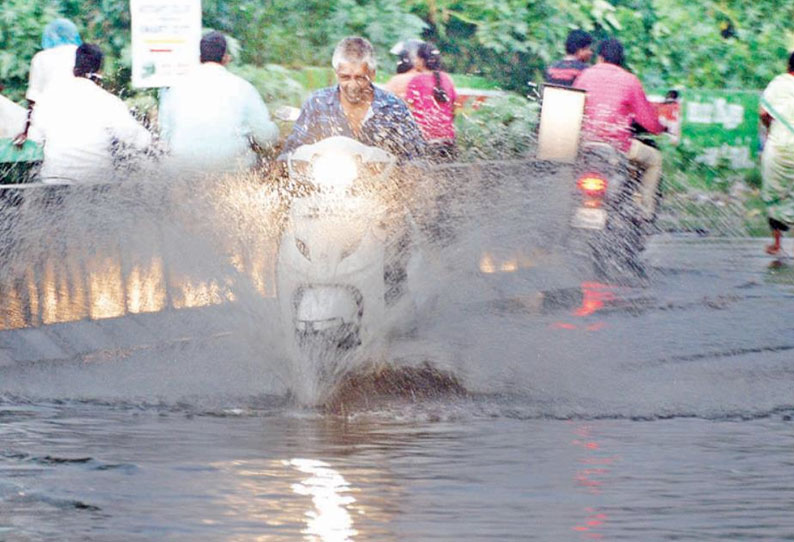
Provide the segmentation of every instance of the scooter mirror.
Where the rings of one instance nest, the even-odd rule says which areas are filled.
[[[542,103],[538,135],[537,159],[571,163],[575,161],[577,156],[586,95],[585,91],[578,89],[548,84],[543,86]]]

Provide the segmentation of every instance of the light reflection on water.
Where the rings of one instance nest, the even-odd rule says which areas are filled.
[[[348,494],[351,490],[350,485],[340,473],[334,470],[325,462],[308,459],[293,459],[284,463],[310,476],[291,487],[296,494],[310,496],[314,505],[314,509],[306,513],[307,526],[304,532],[306,540],[310,542],[345,542],[352,541],[357,533],[353,526],[353,520],[347,508],[357,501]]]
[[[120,184],[95,187],[37,188],[0,200],[0,329],[13,329],[88,319],[99,320],[127,315],[220,304],[237,299],[236,288],[258,296],[273,296],[273,263],[275,251],[274,216],[276,196],[258,180],[243,176],[219,179],[131,178]]]
[[[121,257],[117,254],[94,256],[81,261],[71,256],[62,262],[47,258],[42,266],[32,266],[24,273],[25,280],[6,280],[0,289],[3,293],[0,309],[0,330],[78,321],[88,318],[95,320],[173,309],[194,308],[234,301],[236,297],[233,292],[234,276],[225,280],[196,278],[184,273],[166,272],[163,258],[158,255],[124,272]],[[271,264],[262,259],[254,265],[242,269],[241,274],[254,285],[258,295],[273,296]]]
[[[55,541],[64,531],[86,540],[292,541],[297,540],[516,540],[569,541],[576,538],[643,541],[783,539],[792,532],[791,445],[790,422],[780,421],[775,409],[791,404],[791,371],[783,359],[734,361],[721,359],[665,364],[669,356],[709,350],[691,337],[709,322],[722,349],[726,330],[744,328],[762,313],[764,329],[782,319],[781,298],[769,297],[770,310],[753,314],[699,307],[688,321],[671,310],[660,324],[657,312],[642,322],[600,313],[613,295],[605,285],[582,283],[582,306],[554,314],[533,332],[525,315],[513,321],[498,315],[471,317],[477,326],[460,327],[471,342],[448,341],[483,376],[476,380],[500,390],[499,371],[507,362],[523,370],[508,373],[516,389],[530,397],[469,407],[443,404],[429,415],[412,418],[403,411],[386,412],[376,429],[338,426],[329,430],[288,410],[241,416],[204,405],[209,393],[187,386],[187,416],[179,407],[156,409],[158,397],[196,371],[195,358],[180,366],[156,363],[172,355],[144,354],[130,366],[150,402],[140,405],[121,364],[98,367],[97,380],[79,387],[80,378],[93,373],[82,367],[63,380],[65,372],[32,371],[34,396],[58,399],[57,407],[0,402],[0,534]],[[150,252],[122,250],[108,243],[69,246],[64,257],[45,251],[3,287],[6,328],[207,305],[236,299],[235,279],[249,279],[257,295],[272,295],[266,238],[261,249],[254,243],[227,243],[221,269],[204,269],[153,242]],[[245,406],[247,385],[268,360],[254,359],[256,370],[223,380],[215,375],[235,368],[225,343],[212,364],[212,386]],[[69,408],[69,399],[95,396],[118,374],[120,385],[110,390],[108,403]],[[494,255],[488,268],[509,273],[515,265]],[[582,423],[563,421],[573,415],[619,417]],[[671,412],[681,419],[635,423],[630,417],[669,417]],[[713,419],[725,411],[751,421]],[[0,393],[20,394],[7,377]],[[50,374],[57,374],[53,392],[45,384]],[[550,338],[546,325],[566,331]],[[697,282],[696,297],[703,297],[703,284]]]
[[[782,540],[791,532],[792,487],[782,482],[790,471],[790,425],[780,420],[728,421],[689,419],[643,422],[624,420],[576,421],[510,418],[522,405],[474,405],[440,422],[421,418],[393,421],[398,414],[382,413],[369,422],[332,423],[287,411],[262,412],[262,416],[164,416],[142,410],[127,411],[93,405],[14,408],[2,407],[10,440],[0,441],[0,531],[31,540],[57,540],[57,533],[69,532],[75,539],[106,542],[145,540],[264,542],[336,542],[416,540],[528,540],[550,542],[581,540]],[[479,408],[493,409],[485,417]]]
[[[581,466],[576,472],[574,484],[587,494],[597,497],[609,489],[610,479],[613,475],[612,470],[616,463],[620,463],[620,458],[607,453],[597,439],[597,435],[592,424],[576,424],[574,428],[575,438],[570,443],[582,452],[577,461]],[[572,530],[580,534],[584,540],[604,540],[603,528],[609,518],[608,514],[600,511],[598,507],[590,506],[585,506],[583,510],[584,514],[583,520],[573,526]]]

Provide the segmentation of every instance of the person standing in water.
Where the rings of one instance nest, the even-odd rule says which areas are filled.
[[[760,115],[762,122],[769,130],[762,156],[762,197],[767,207],[768,221],[773,237],[773,243],[765,248],[769,255],[778,255],[782,253],[782,236],[794,222],[794,52],[789,55],[787,72],[779,75],[772,80],[762,94]]]
[[[27,140],[31,115],[36,102],[39,101],[40,97],[52,87],[56,87],[61,83],[74,77],[75,57],[77,48],[83,43],[76,26],[67,19],[60,18],[53,21],[46,26],[43,32],[41,44],[43,50],[35,54],[31,62],[28,87],[26,94],[28,105],[27,119],[23,131],[15,137],[14,143],[20,147]]]

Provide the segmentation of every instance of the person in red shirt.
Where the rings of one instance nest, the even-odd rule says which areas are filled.
[[[407,86],[405,100],[410,107],[428,145],[428,151],[431,157],[441,161],[453,161],[457,158],[456,135],[454,123],[454,106],[457,95],[451,77],[441,70],[441,61],[440,52],[432,44],[423,43],[418,47],[416,62],[419,73],[412,78]]]
[[[583,133],[585,139],[609,143],[627,155],[628,159],[644,168],[641,183],[641,201],[646,220],[652,219],[655,212],[656,192],[661,175],[662,155],[660,151],[632,137],[631,125],[633,120],[653,135],[664,131],[664,127],[659,121],[655,109],[649,102],[639,79],[622,67],[624,62],[624,48],[618,40],[610,39],[601,43],[598,50],[598,63],[584,71],[575,81],[573,86],[587,92]]]

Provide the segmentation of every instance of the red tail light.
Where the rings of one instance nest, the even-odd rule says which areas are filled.
[[[577,182],[577,186],[583,193],[589,197],[601,197],[606,193],[607,185],[607,180],[603,177],[597,174],[591,173],[586,173],[579,178]]]

